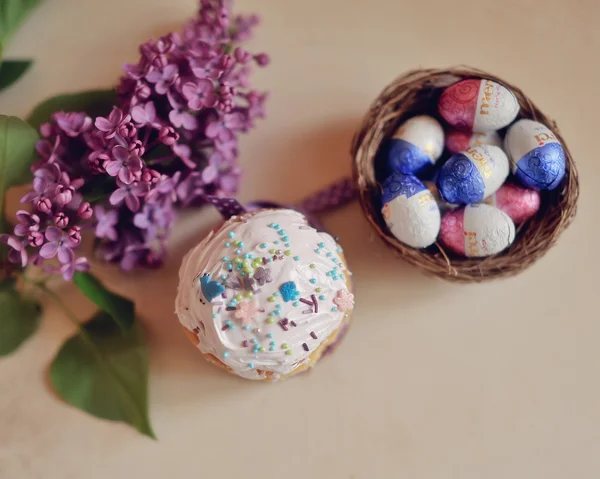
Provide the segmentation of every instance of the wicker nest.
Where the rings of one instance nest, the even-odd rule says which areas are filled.
[[[462,66],[443,70],[425,69],[411,71],[399,77],[383,91],[371,106],[353,140],[352,149],[354,179],[359,191],[359,201],[368,220],[383,240],[407,261],[428,273],[446,280],[465,283],[478,282],[515,275],[531,265],[548,251],[575,216],[579,189],[577,170],[573,159],[554,121],[541,112],[520,89],[488,73],[468,67]],[[518,228],[515,241],[508,249],[499,254],[485,258],[466,258],[445,250],[439,242],[426,249],[414,249],[399,242],[388,229],[380,212],[380,191],[377,181],[375,167],[375,158],[383,143],[396,129],[401,122],[416,114],[428,114],[440,119],[437,109],[438,98],[445,87],[466,78],[486,78],[505,85],[516,95],[521,107],[519,117],[532,119],[541,122],[550,128],[562,144],[567,157],[566,174],[561,185],[553,191],[543,191],[540,212]]]

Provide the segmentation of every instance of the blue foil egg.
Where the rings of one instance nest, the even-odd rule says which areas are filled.
[[[431,116],[421,115],[409,119],[401,124],[387,144],[386,159],[386,165],[389,173],[399,172],[405,174],[416,174],[437,161],[443,152],[444,144],[444,133],[440,123]]]
[[[566,163],[566,157],[563,147],[551,130],[541,123],[523,118],[510,127],[505,138],[505,147],[511,159],[513,173],[526,186],[538,190],[552,190],[558,187],[565,175]]]
[[[454,204],[471,204],[479,202],[496,192],[507,178],[509,171],[509,164],[508,159],[504,152],[498,147],[490,145],[480,145],[454,155],[445,163],[439,171],[437,182],[440,195],[446,202]]]

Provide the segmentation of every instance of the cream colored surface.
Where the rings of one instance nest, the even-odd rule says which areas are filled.
[[[238,10],[259,12],[265,19],[254,44],[272,54],[273,64],[256,76],[257,84],[272,91],[268,119],[243,142],[242,163],[248,169],[241,197],[295,201],[350,171],[348,152],[353,130],[375,95],[398,73],[420,66],[440,67],[464,63],[493,72],[520,86],[558,122],[581,169],[582,193],[578,218],[547,257],[517,278],[479,286],[448,285],[426,277],[397,259],[373,236],[356,203],[324,219],[328,228],[340,237],[355,277],[357,308],[346,342],[310,375],[274,385],[243,382],[206,363],[182,333],[172,309],[181,255],[210,229],[218,215],[208,210],[189,214],[179,223],[165,270],[125,275],[106,267],[100,273],[115,288],[135,298],[148,331],[151,353],[151,414],[159,442],[143,438],[126,426],[96,420],[59,402],[49,391],[44,380],[48,363],[72,328],[53,304],[48,304],[41,331],[15,355],[0,362],[0,478],[5,479],[324,478],[594,479],[600,475],[600,315],[598,311],[599,165],[598,145],[600,6],[596,0],[475,1],[321,0],[239,0]],[[137,43],[178,26],[195,8],[194,0],[45,0],[7,49],[7,57],[35,57],[36,65],[19,84],[0,95],[0,112],[23,115],[37,102],[60,91],[104,86],[114,81],[123,62],[135,59]],[[60,292],[83,318],[93,307],[66,286]]]

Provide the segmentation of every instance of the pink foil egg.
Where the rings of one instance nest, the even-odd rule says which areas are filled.
[[[525,222],[536,214],[540,207],[540,195],[538,191],[527,189],[508,183],[502,186],[497,192],[485,200],[484,203],[496,207],[505,213],[512,219],[515,224],[519,224]]]
[[[450,130],[446,135],[445,146],[450,153],[455,154],[469,149],[472,147],[486,144],[495,146],[502,147],[502,140],[496,131],[489,132],[485,133],[456,130]]]
[[[497,208],[486,204],[474,204],[455,210],[446,212],[443,216],[441,223],[439,239],[444,246],[455,253],[469,257],[484,257],[499,253],[511,245],[515,237],[515,225],[508,215]]]
[[[467,79],[454,84],[445,89],[440,98],[438,108],[440,115],[454,128],[467,131],[489,132],[503,128],[510,124],[518,114],[520,106],[514,94],[505,87],[491,80],[483,79]]]

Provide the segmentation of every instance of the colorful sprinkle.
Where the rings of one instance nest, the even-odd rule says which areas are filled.
[[[311,331],[310,335],[313,339],[317,340],[315,339],[319,339],[318,338],[315,332],[313,331]]]
[[[227,324],[226,324],[222,327],[222,331],[225,331],[231,327]]]
[[[247,331],[251,328],[247,325],[246,325],[242,327],[244,328],[243,329]]]
[[[284,235],[286,234],[286,231],[283,229],[282,228],[279,232],[279,234],[283,236]]]
[[[242,252],[242,250],[240,249],[236,249],[235,252],[236,255],[240,255]]]
[[[290,323],[293,327],[297,327],[297,323],[294,321],[290,321]]]
[[[320,293],[322,290],[322,288],[320,287],[318,287],[314,290],[318,293]]]
[[[242,343],[243,348],[244,347],[248,347],[249,343],[248,340],[244,340]]]
[[[325,243],[324,242],[320,242],[318,245],[319,248],[323,248],[325,247]]]
[[[271,338],[273,338],[273,334],[271,333],[269,333],[265,336],[270,339]]]
[[[229,357],[229,352],[225,351],[223,354],[224,359],[225,358]]]
[[[311,284],[314,284],[318,281],[314,278],[312,278],[309,280]]]
[[[313,250],[315,251],[315,253],[319,254],[322,252],[320,251],[322,250],[318,249]]]
[[[242,241],[238,241],[237,245],[239,248],[243,248],[244,247],[244,243]]]
[[[249,363],[248,366],[250,369],[254,369],[255,367],[256,366],[252,363]]]
[[[291,244],[290,243],[286,243],[283,245],[287,248],[291,247]]]
[[[303,298],[299,298],[299,301],[303,303],[308,305],[313,306],[313,303],[310,301]]]
[[[288,350],[284,353],[287,355],[292,355],[292,351],[290,350]]]
[[[273,296],[270,296],[268,299],[269,302],[275,302],[276,300],[277,299]]]
[[[228,233],[228,237],[230,238],[234,238],[235,234],[233,231],[231,231]]]
[[[335,307],[332,307],[331,311],[333,312],[337,312],[338,310],[338,308],[334,306]]]
[[[299,261],[300,259],[300,257],[299,256],[295,256],[292,258],[296,261]]]
[[[307,344],[305,343],[303,343],[302,346],[304,350],[308,352],[309,350],[309,348]]]
[[[289,349],[289,345],[287,343],[283,343],[281,346],[281,348],[285,350]]]
[[[310,268],[313,269],[317,268],[316,267],[316,265],[314,264],[310,264]]]
[[[327,257],[331,257],[332,255],[331,251],[330,253],[329,251],[326,255]]]
[[[274,317],[270,317],[269,318],[268,317],[266,321],[268,324],[272,324],[276,322],[274,321],[276,321]]]
[[[310,296],[313,302],[315,313],[318,313],[318,303],[316,298],[314,294]]]
[[[276,350],[275,349],[274,347],[270,347],[269,350],[270,351],[272,352]]]
[[[297,307],[299,304],[299,302],[297,301],[295,301],[292,303],[293,307]]]
[[[287,256],[291,256],[292,252],[291,250],[287,250],[283,253]]]
[[[276,239],[273,243],[277,245],[278,243],[279,245],[279,241],[277,240]]]
[[[283,241],[286,242],[290,241],[289,240],[288,236],[284,236],[280,239]]]
[[[319,300],[324,300],[327,298],[323,295],[320,295],[319,298]]]
[[[267,248],[267,244],[266,243],[262,243],[260,246],[260,248],[264,249]]]

